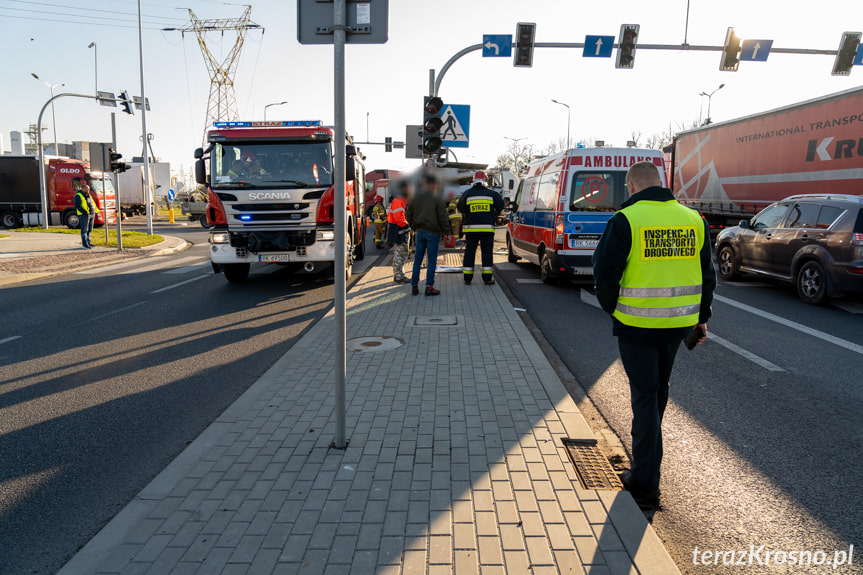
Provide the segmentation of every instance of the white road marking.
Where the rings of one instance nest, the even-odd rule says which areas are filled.
[[[9,337],[2,339],[0,339],[0,344],[2,344],[10,342],[21,338],[23,336],[11,336],[13,337]]]
[[[538,278],[516,278],[515,281],[516,283],[531,284],[539,284],[543,283],[542,279]]]
[[[716,335],[712,332],[708,331],[707,339],[714,341],[719,344],[749,360],[770,371],[779,372],[783,372],[788,371],[746,350],[727,340]]]
[[[118,275],[147,272],[165,268],[169,266],[173,266],[184,263],[193,261],[200,260],[201,256],[189,256],[180,258],[176,258],[165,256],[158,256],[158,261],[154,258],[151,265],[148,265],[137,269],[133,269],[120,272]]]
[[[210,267],[211,263],[207,260],[200,263],[171,269],[163,272],[165,274],[183,274],[188,273],[192,271],[201,269],[205,267]]]
[[[83,323],[87,323],[101,319],[130,309],[143,305],[148,302],[141,301],[125,307],[113,310],[110,312],[91,318]]]
[[[863,346],[848,341],[831,335],[787,319],[719,295],[714,295],[714,300],[722,302],[788,327],[854,352],[863,355]]]
[[[93,268],[86,270],[75,272],[76,275],[91,275],[114,270],[140,265],[138,259],[134,260],[101,267]],[[165,256],[160,256],[155,259]]]
[[[214,274],[210,274],[202,275],[174,284],[150,292],[151,294],[155,294],[170,290],[192,282],[200,280],[210,276]]]

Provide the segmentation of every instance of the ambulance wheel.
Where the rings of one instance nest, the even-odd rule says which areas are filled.
[[[516,263],[520,258],[516,255],[515,256],[512,246],[511,239],[508,235],[506,239],[507,246],[508,258],[508,262],[512,263]]]
[[[20,224],[20,220],[18,214],[12,211],[3,212],[0,216],[0,227],[3,227],[9,229],[17,228]]]
[[[245,282],[248,278],[250,267],[250,263],[243,263],[239,264],[220,264],[227,280],[232,283],[238,283]]]
[[[543,251],[540,262],[540,272],[542,281],[547,284],[553,284],[557,282],[557,279],[553,272],[550,259],[547,253]]]
[[[75,211],[71,210],[67,210],[63,216],[63,221],[66,226],[70,229],[80,229],[80,220],[78,215]]]

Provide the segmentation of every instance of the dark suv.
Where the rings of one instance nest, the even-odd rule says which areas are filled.
[[[752,273],[794,283],[802,301],[812,304],[819,304],[832,295],[842,292],[863,292],[863,196],[818,194],[792,196],[767,207],[751,220],[742,220],[738,226],[725,229],[717,236],[716,247],[720,274],[723,279],[732,280],[741,272]]]

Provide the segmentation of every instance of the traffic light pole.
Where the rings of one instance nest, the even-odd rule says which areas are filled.
[[[115,200],[115,214],[117,230],[117,248],[118,252],[122,251],[122,230],[121,223],[122,215],[120,203],[119,184],[119,176],[112,172],[112,179],[114,180]],[[112,149],[116,150],[117,145],[116,130],[116,114],[112,111],[111,116],[112,142]]]
[[[39,114],[37,122],[37,141],[39,164],[39,174],[40,190],[42,205],[42,229],[49,229],[49,212],[48,208],[49,202],[45,177],[44,154],[41,132],[42,120],[45,111],[55,100],[64,97],[78,97],[92,99],[97,99],[97,96],[71,93],[63,93],[51,97],[44,105]],[[59,150],[54,151],[59,155]]]
[[[436,79],[430,82],[430,96],[438,96],[443,78],[454,63],[464,56],[472,52],[482,50],[483,44],[474,44],[463,49],[452,56],[441,69]],[[637,44],[637,50],[646,50],[685,51],[724,52],[724,46],[706,46],[683,44],[674,45],[652,44]],[[793,48],[774,48],[770,48],[770,53],[821,55],[830,55],[834,56],[838,55],[838,50],[803,49]],[[535,42],[534,48],[585,48],[585,43]],[[619,49],[619,44],[615,43],[611,49]],[[434,70],[430,70],[430,75],[434,78]],[[516,48],[516,43],[512,42],[512,48]]]

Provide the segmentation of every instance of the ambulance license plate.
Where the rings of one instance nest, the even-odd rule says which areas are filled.
[[[259,262],[291,262],[291,256],[287,254],[274,254],[272,255],[259,255]]]
[[[570,248],[597,248],[599,241],[598,239],[580,239],[574,238],[570,240]]]
[[[578,267],[574,266],[571,268],[573,275],[593,275],[593,267]]]

